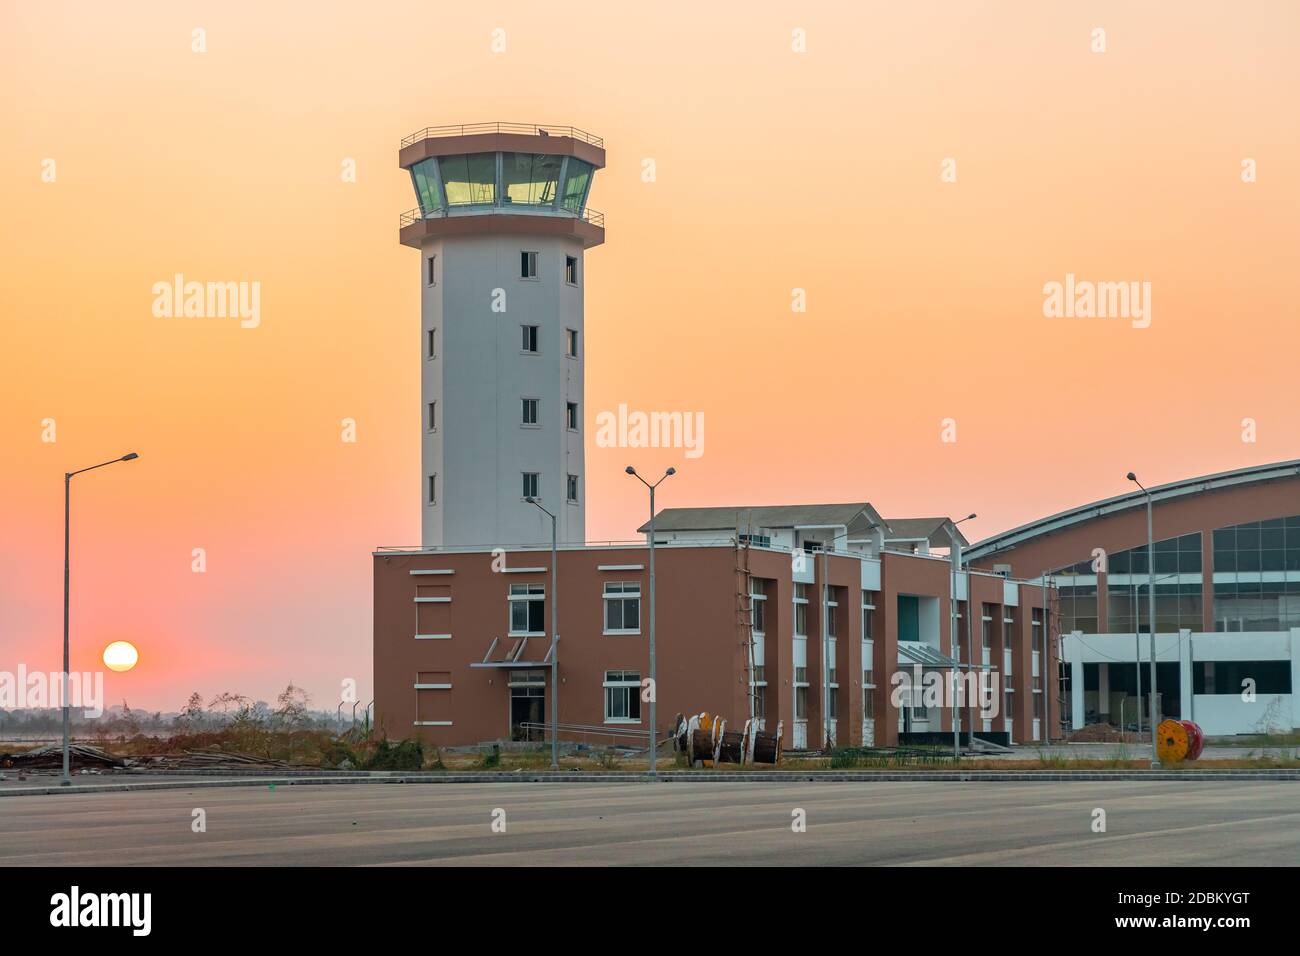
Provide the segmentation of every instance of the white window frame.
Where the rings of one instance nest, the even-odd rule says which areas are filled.
[[[575,433],[579,431],[580,416],[578,402],[566,401],[566,429]]]
[[[566,475],[566,501],[570,504],[578,504],[578,499],[579,483],[578,476],[573,474]]]
[[[601,621],[603,635],[641,635],[641,581],[609,581],[602,584],[602,594]],[[637,603],[636,619],[638,624],[635,629],[622,628],[612,629],[608,628],[608,605],[613,600],[621,605],[629,599],[635,599]],[[620,608],[620,619],[624,619],[623,608]],[[615,592],[610,591],[611,586],[621,589]],[[626,588],[634,588],[631,592]]]
[[[537,251],[525,250],[520,250],[521,255],[520,264],[521,270],[520,277],[520,281],[539,281],[539,273],[538,268],[539,254]]]
[[[426,286],[433,287],[437,285],[436,278],[436,265],[437,255],[426,256]]]
[[[626,692],[627,712],[631,712],[631,703],[635,700],[639,716],[641,712],[640,702],[641,680],[639,671],[619,670],[621,671],[605,671],[602,686],[604,724],[641,724],[643,720],[642,716],[632,717],[623,717],[611,716],[611,690],[622,690]],[[611,679],[611,675],[621,675],[615,679]],[[627,678],[629,674],[635,675],[634,678]]]
[[[521,342],[520,353],[526,355],[540,355],[540,325],[521,323]],[[531,344],[532,348],[527,347]]]
[[[578,359],[578,337],[579,333],[576,329],[566,328],[565,352],[567,358]]]
[[[579,285],[579,266],[578,257],[565,254],[565,278],[566,284],[575,287]],[[570,273],[570,264],[572,264],[572,269]]]
[[[522,472],[522,489],[521,500],[526,501],[530,497],[541,503],[540,488],[540,473],[536,472]],[[530,477],[533,488],[531,495],[528,488]]]
[[[525,428],[540,428],[540,398],[534,397],[521,397],[521,414],[520,427]],[[530,408],[532,413],[532,420],[529,422],[529,414]]]
[[[528,637],[545,636],[545,584],[510,584],[508,591],[508,626],[507,637]],[[514,608],[516,603],[535,602],[541,602],[543,606],[543,629],[538,631],[518,630],[514,629]],[[530,609],[525,608],[525,624],[530,614]]]
[[[433,473],[428,476],[427,483],[427,496],[426,505],[433,506],[437,504],[437,473]]]

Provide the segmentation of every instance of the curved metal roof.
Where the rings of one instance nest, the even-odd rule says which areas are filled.
[[[1098,501],[1032,522],[979,541],[965,552],[966,560],[976,560],[993,555],[1037,537],[1089,521],[1145,505],[1145,495],[1140,489],[1126,494]],[[1300,476],[1300,459],[1233,470],[1152,487],[1148,490],[1155,502],[1237,486],[1255,484]]]

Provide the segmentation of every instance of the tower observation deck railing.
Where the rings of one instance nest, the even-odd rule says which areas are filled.
[[[603,149],[603,139],[571,126],[559,126],[540,124],[502,123],[498,122],[426,127],[415,132],[401,141],[402,148],[429,138],[503,133],[526,135],[565,136]]]
[[[417,208],[402,213],[400,217],[400,227],[405,227],[426,219],[446,218],[449,214],[455,215],[455,210],[469,211],[476,208],[487,214],[516,212],[522,209],[532,209],[543,210],[552,209],[549,205],[537,204],[503,204],[464,202],[450,204],[450,209],[439,208],[426,213]],[[586,206],[578,213],[561,206],[557,209],[553,209],[554,214],[577,218],[594,226],[605,228],[605,218],[603,213]]]

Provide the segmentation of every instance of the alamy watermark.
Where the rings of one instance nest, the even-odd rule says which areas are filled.
[[[29,672],[24,664],[20,664],[17,672],[0,671],[0,710],[32,709],[37,710],[64,706],[65,696],[63,692],[64,672]],[[68,672],[67,678],[66,706],[83,709],[86,717],[97,718],[103,715],[104,688],[103,671],[91,672]]]
[[[163,281],[155,282],[151,290],[154,296],[151,313],[158,318],[239,318],[241,328],[257,328],[260,324],[260,281],[212,281],[206,282],[186,281],[182,273],[176,273],[171,282]]]
[[[1044,316],[1050,318],[1114,318],[1129,319],[1133,328],[1146,329],[1152,322],[1151,283],[1147,281],[1094,282],[1087,280],[1076,280],[1074,273],[1067,273],[1064,282],[1050,281],[1043,286],[1044,303],[1042,309]]]
[[[704,452],[704,415],[703,411],[689,412],[659,412],[629,411],[627,404],[619,404],[616,411],[601,411],[595,417],[597,429],[596,446],[603,448],[679,448],[685,450],[685,457],[689,459],[700,458]]]

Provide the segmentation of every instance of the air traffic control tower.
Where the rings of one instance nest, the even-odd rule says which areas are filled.
[[[556,517],[559,542],[585,541],[584,398],[584,314],[585,250],[604,242],[603,216],[586,206],[594,174],[606,162],[602,140],[575,128],[504,123],[425,128],[402,141],[398,163],[410,173],[419,206],[401,216],[400,242],[420,251],[421,316],[422,546],[550,544],[550,518],[525,499],[531,496]]]

